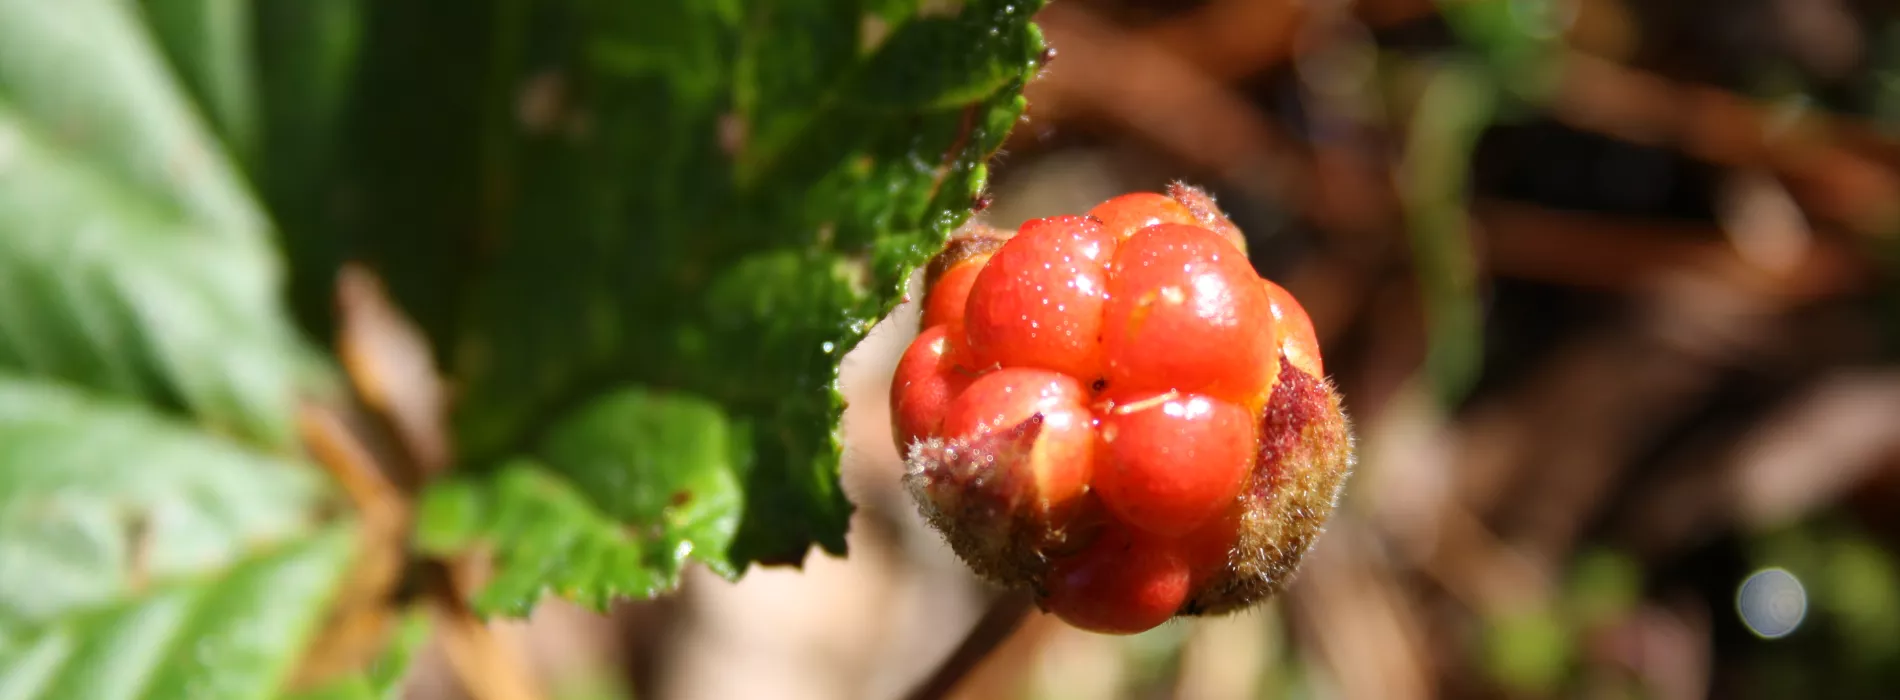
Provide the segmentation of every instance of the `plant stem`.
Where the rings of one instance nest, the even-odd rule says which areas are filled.
[[[1032,596],[1026,591],[1017,590],[1005,593],[993,600],[989,608],[973,627],[956,649],[932,674],[905,696],[907,700],[937,700],[945,698],[993,652],[1019,628],[1034,608]]]

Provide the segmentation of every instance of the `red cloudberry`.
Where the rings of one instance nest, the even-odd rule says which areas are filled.
[[[1034,499],[1050,510],[1073,503],[1089,484],[1094,448],[1094,421],[1087,404],[1087,390],[1070,376],[1052,371],[1024,368],[1006,368],[985,375],[972,383],[945,408],[942,431],[949,436],[971,436],[983,431],[1007,430],[1032,419],[1040,420],[1040,429],[1024,457],[995,465],[1014,481],[1031,486]]]
[[[1005,585],[1034,587],[1044,608],[1079,627],[1107,633],[1138,633],[1178,615],[1214,614],[1245,607],[1282,589],[1328,516],[1351,463],[1351,436],[1336,394],[1325,380],[1312,324],[1298,302],[1282,288],[1257,276],[1246,258],[1244,237],[1203,192],[1177,183],[1164,195],[1137,192],[1104,202],[1085,216],[1061,216],[1027,222],[1012,237],[983,227],[952,241],[928,268],[923,330],[899,362],[891,394],[894,430],[908,462],[905,483],[926,516],[977,574]]]
[[[1011,367],[1038,367],[1066,373],[1089,382],[1100,374],[1102,306],[1106,299],[1107,267],[1116,243],[1093,218],[1066,216],[1028,222],[990,258],[974,281],[967,298],[964,315],[970,350],[979,363]]]
[[[1110,526],[1098,534],[1094,541],[1079,553],[1056,561],[1046,583],[1047,593],[1042,605],[1074,626],[1097,632],[1123,634],[1145,631],[1171,619],[1187,599],[1191,580],[1188,562],[1173,542]]]
[[[1319,345],[1314,327],[1309,317],[1302,307],[1287,290],[1269,280],[1262,280],[1271,303],[1271,311],[1276,321],[1277,338],[1281,353],[1287,360],[1309,374],[1319,378],[1325,376]]]
[[[1245,499],[1229,504],[1225,510],[1180,539],[1179,548],[1189,567],[1193,588],[1204,588],[1206,583],[1225,574],[1240,537],[1248,511]]]
[[[987,227],[980,227],[955,240],[933,260],[926,274],[927,291],[924,299],[921,328],[963,321],[966,301],[976,277],[996,250],[1004,243],[1007,236]]]
[[[1242,254],[1222,239],[1201,227],[1162,223],[1142,230],[1120,245],[1110,271],[1109,299],[1104,311],[1102,339],[1108,385],[1118,392],[1173,389],[1206,394],[1245,404],[1255,402],[1269,389],[1277,371],[1276,333],[1265,288]]]
[[[960,327],[946,324],[929,327],[914,340],[900,359],[893,378],[891,399],[893,426],[900,445],[907,445],[919,439],[937,436],[947,408],[977,376],[962,348]]]
[[[1165,223],[1195,225],[1200,223],[1188,207],[1166,196],[1150,192],[1134,192],[1111,198],[1090,210],[1089,215],[1101,221],[1105,230],[1117,239],[1127,239],[1137,232],[1150,226]]]
[[[1256,459],[1255,422],[1244,407],[1202,395],[1179,395],[1171,392],[1119,404],[1100,417],[1094,486],[1104,505],[1125,523],[1151,533],[1168,536],[1184,535],[1230,506],[1237,497]]]

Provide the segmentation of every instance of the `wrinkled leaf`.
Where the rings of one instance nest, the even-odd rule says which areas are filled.
[[[94,400],[50,382],[0,376],[0,571],[11,572],[0,578],[0,640],[16,637],[19,630],[48,622],[78,608],[102,604],[125,594],[142,581],[162,579],[224,566],[254,546],[295,535],[310,525],[327,492],[317,470],[247,451],[134,406]]]
[[[812,336],[827,333],[845,336],[855,333],[855,310],[870,303],[863,267],[835,256],[782,251],[741,259],[711,284],[703,306],[710,346],[725,348],[732,365],[704,368],[708,375],[695,381],[764,423],[781,426],[777,439],[755,442],[758,460],[782,466],[772,470],[752,470],[747,486],[752,513],[770,515],[749,522],[754,547],[783,548],[803,554],[803,542],[840,537],[849,513],[837,485],[837,446],[830,431],[843,407],[827,381],[842,354],[841,341],[807,342]]]
[[[273,697],[305,644],[322,620],[324,609],[351,561],[357,539],[353,528],[335,526],[310,537],[284,543],[240,561],[216,575],[165,583],[131,599],[100,609],[72,613],[46,625],[31,638],[0,653],[0,696],[12,700],[85,698],[89,700],[174,699],[236,700]]]
[[[732,573],[724,555],[735,532],[742,503],[734,454],[735,435],[718,406],[701,400],[625,389],[596,401],[555,426],[541,445],[539,456],[598,504],[602,511],[642,535],[657,557],[654,565],[663,581],[676,581],[680,564],[688,554],[722,572]]]
[[[548,591],[600,611],[617,598],[652,595],[661,589],[649,563],[648,548],[621,524],[605,515],[583,494],[542,465],[519,460],[482,479],[464,478],[437,484],[424,496],[418,516],[418,545],[423,551],[446,556],[483,545],[494,550],[496,575],[471,602],[479,613],[524,617]]]
[[[736,572],[750,562],[798,563],[813,542],[840,553],[850,508],[837,484],[837,363],[896,302],[906,277],[966,217],[987,176],[983,165],[1022,112],[1021,86],[1035,71],[1042,40],[1027,20],[1040,4],[974,0],[919,13],[919,2],[691,2],[612,3],[578,1],[532,4],[507,65],[513,119],[498,126],[509,168],[501,186],[513,206],[453,342],[451,364],[465,389],[455,417],[462,455],[475,465],[498,463],[542,440],[553,417],[592,399],[599,387],[630,383],[690,393],[716,402],[744,434],[744,512],[729,557]]]
[[[991,27],[1022,26],[1019,14],[1033,12],[1039,6],[1025,3],[1002,2],[998,3],[970,3],[976,7],[956,15],[917,18],[896,29],[864,69],[850,95],[860,104],[891,109],[949,109],[981,101],[1023,78],[1023,63],[1032,60],[1042,47],[1041,35],[1031,24],[1026,31],[990,32]]]
[[[427,550],[446,553],[478,543],[492,545],[497,560],[496,581],[477,597],[479,611],[526,614],[545,590],[602,610],[616,596],[650,596],[675,585],[688,556],[726,575],[735,573],[726,556],[743,506],[735,452],[746,446],[716,405],[697,399],[625,389],[598,400],[556,424],[538,449],[539,463],[519,463],[484,481],[478,476],[439,488],[425,499],[420,538]]]

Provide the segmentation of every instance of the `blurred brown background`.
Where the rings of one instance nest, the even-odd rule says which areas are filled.
[[[1029,91],[1030,115],[993,166],[991,224],[1010,226],[1179,178],[1209,187],[1248,233],[1255,264],[1307,304],[1358,431],[1361,459],[1341,512],[1286,597],[1236,618],[1176,623],[1134,638],[1094,637],[1037,615],[1004,642],[960,687],[969,698],[1900,698],[1900,241],[1900,3],[1841,0],[1057,0],[1040,22],[1059,54]],[[948,655],[995,595],[965,574],[900,493],[885,404],[890,370],[916,319],[906,307],[847,360],[846,486],[860,505],[848,561],[813,555],[803,571],[756,570],[736,586],[696,570],[680,595],[599,618],[549,603],[532,623],[508,627],[556,698],[899,698]],[[448,694],[427,669],[411,685],[417,698]]]

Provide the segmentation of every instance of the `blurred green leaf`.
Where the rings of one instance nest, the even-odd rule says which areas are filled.
[[[1574,19],[1575,3],[1564,0],[1437,0],[1441,15],[1452,30],[1483,61],[1483,65],[1509,96],[1533,103],[1542,101],[1555,87],[1566,46],[1562,39],[1568,23]]]
[[[1757,533],[1748,543],[1752,569],[1781,568],[1800,581],[1806,611],[1797,628],[1785,636],[1745,651],[1737,662],[1749,684],[1762,688],[1765,696],[1802,694],[1822,683],[1837,697],[1878,697],[1900,682],[1900,573],[1890,548],[1851,519],[1824,512],[1815,517]],[[1738,572],[1735,592],[1749,572]],[[1724,614],[1739,615],[1732,606]]]
[[[133,406],[93,400],[63,386],[37,380],[0,376],[0,571],[14,572],[0,578],[0,644],[25,628],[47,623],[77,608],[102,604],[128,593],[139,581],[175,577],[224,566],[254,546],[295,535],[311,525],[326,492],[319,471],[244,450]]]
[[[1425,368],[1441,401],[1450,405],[1462,399],[1476,381],[1483,364],[1483,320],[1479,298],[1477,272],[1467,210],[1472,154],[1483,131],[1490,125],[1497,98],[1496,85],[1482,73],[1462,64],[1453,63],[1428,69],[1424,91],[1413,111],[1400,172],[1400,195],[1425,304],[1430,335]]]
[[[516,20],[517,9],[546,0],[406,0],[400,3],[359,0],[259,0],[266,147],[262,177],[274,211],[285,221],[286,245],[296,261],[291,284],[298,314],[313,334],[328,334],[336,270],[343,261],[358,261],[381,275],[393,300],[427,332],[439,362],[451,354],[457,321],[463,316],[469,278],[480,271],[478,255],[490,249],[493,230],[504,224],[507,196],[500,177],[509,165],[488,133],[490,124],[512,124],[518,82],[498,68],[498,57],[533,27]]]
[[[14,113],[15,128],[27,130],[49,150],[59,153],[75,168],[84,167],[96,179],[111,180],[130,197],[138,193],[152,198],[162,214],[176,214],[199,235],[234,249],[233,255],[259,256],[260,264],[242,273],[267,285],[277,279],[279,262],[268,252],[267,219],[248,193],[241,174],[206,125],[137,16],[137,5],[121,0],[0,0],[0,104]]]
[[[329,595],[353,553],[355,537],[346,527],[305,539],[331,496],[316,471],[241,446],[239,440],[283,451],[291,445],[294,401],[318,355],[300,342],[279,305],[282,269],[266,220],[226,146],[248,154],[255,139],[251,21],[248,3],[88,0],[54,3],[0,0],[0,571],[0,632],[0,696],[12,698],[270,697],[322,617]],[[189,415],[199,426],[157,415],[152,408]]]
[[[240,561],[219,575],[167,583],[129,600],[100,609],[69,614],[38,630],[34,637],[0,655],[0,697],[23,700],[84,698],[88,700],[173,699],[236,700],[274,697],[301,650],[322,620],[325,608],[353,557],[357,536],[353,528],[333,527],[306,538],[290,541]]]
[[[1863,537],[1840,537],[1833,541],[1827,556],[1825,570],[1817,572],[1813,593],[1818,606],[1837,619],[1844,639],[1842,645],[1855,660],[1870,667],[1890,666],[1893,660],[1900,657],[1900,572],[1889,551]]]
[[[837,362],[896,301],[907,275],[963,221],[985,178],[984,162],[1022,112],[1021,86],[1033,73],[1042,42],[1027,20],[1039,4],[977,0],[919,15],[918,3],[756,2],[569,2],[523,3],[501,54],[509,120],[489,124],[501,191],[508,205],[470,304],[454,323],[451,365],[466,389],[455,416],[461,452],[472,465],[497,464],[541,440],[555,416],[592,399],[601,387],[630,383],[698,395],[716,403],[748,439],[733,460],[744,464],[745,510],[729,555],[735,573],[753,561],[798,563],[813,541],[840,553],[850,508],[837,484]]]
[[[1575,624],[1584,627],[1611,622],[1630,612],[1642,601],[1642,571],[1639,564],[1620,552],[1604,549],[1590,549],[1579,554],[1573,562],[1563,601],[1565,616]]]
[[[298,344],[279,305],[279,262],[258,216],[215,141],[206,136],[123,3],[89,0],[64,3],[0,0],[0,368],[47,376],[188,412],[214,427],[278,446],[288,443],[295,384],[311,355]]]
[[[414,609],[403,615],[383,650],[367,667],[315,688],[287,695],[287,700],[401,700],[404,681],[411,665],[429,638],[433,617],[427,609]]]
[[[190,411],[208,423],[281,445],[287,440],[297,358],[288,326],[275,314],[269,259],[256,250],[230,245],[99,176],[101,172],[52,148],[14,112],[0,104],[0,219],[0,367],[56,377],[126,397],[141,398]]]
[[[349,110],[359,78],[367,12],[361,0],[255,0],[256,71],[258,78],[258,151],[253,171],[260,192],[281,229],[284,252],[292,264],[289,283],[291,305],[304,328],[325,339],[333,326],[335,276],[350,249],[345,224],[362,225],[345,219],[346,204],[356,199],[344,179],[354,141],[348,131]],[[402,114],[386,114],[385,119],[402,119]]]
[[[749,179],[771,167],[778,157],[791,148],[842,95],[846,80],[859,64],[860,13],[853,2],[813,2],[794,0],[754,3],[738,28],[737,53],[730,78],[733,115],[745,127],[745,147],[737,154],[739,178]]]
[[[1548,610],[1527,610],[1495,617],[1486,621],[1484,641],[1484,658],[1487,670],[1493,679],[1517,692],[1543,694],[1555,691],[1568,673],[1574,656],[1574,634],[1555,613]]]
[[[675,585],[688,556],[729,577],[737,572],[726,556],[743,506],[736,454],[746,446],[715,404],[691,398],[624,389],[594,402],[554,426],[538,451],[539,463],[517,463],[490,477],[476,476],[438,488],[425,499],[419,537],[426,550],[447,553],[478,544],[492,546],[498,563],[494,583],[476,597],[481,612],[525,615],[546,590],[603,611],[615,596],[651,596]]]
[[[1802,522],[1765,534],[1756,541],[1752,558],[1757,568],[1782,567],[1800,580],[1807,597],[1808,616],[1801,624],[1801,631],[1815,637],[1816,629],[1846,653],[1832,653],[1830,663],[1858,663],[1862,669],[1888,667],[1900,654],[1900,570],[1887,550],[1854,525],[1824,517],[1812,522]]]
[[[1900,21],[1887,20],[1870,30],[1866,73],[1861,87],[1867,95],[1866,109],[1872,125],[1890,136],[1900,130]]]
[[[152,33],[182,82],[229,149],[242,162],[249,161],[256,147],[257,109],[252,0],[140,0],[140,4]]]

